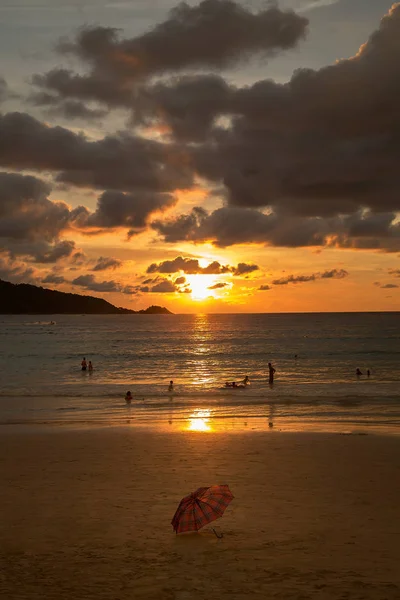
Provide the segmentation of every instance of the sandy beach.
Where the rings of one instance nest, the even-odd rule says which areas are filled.
[[[77,430],[3,427],[0,439],[1,510],[0,539],[0,597],[9,600],[58,599],[152,599],[179,600],[219,598],[242,599],[255,596],[282,599],[400,599],[399,546],[400,438],[393,436],[266,432],[223,433],[197,432],[167,432],[129,427]],[[214,523],[224,537],[219,541],[208,527],[197,534],[174,535],[170,521],[181,498],[197,487],[228,482],[235,498],[221,519]]]

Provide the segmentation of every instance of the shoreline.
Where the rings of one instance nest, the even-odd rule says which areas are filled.
[[[195,416],[191,418],[187,416],[170,420],[165,418],[140,420],[133,416],[125,417],[115,420],[93,420],[77,419],[73,421],[59,420],[33,420],[0,422],[0,435],[5,432],[9,434],[36,431],[40,432],[79,431],[106,431],[121,430],[145,431],[156,434],[176,434],[190,433],[206,437],[216,435],[241,435],[264,434],[268,435],[287,434],[342,435],[383,436],[400,437],[400,425],[390,423],[381,423],[359,422],[352,420],[343,421],[333,420],[301,420],[297,418],[288,418],[271,421],[266,418],[254,417],[219,417],[207,418]]]
[[[137,429],[171,432],[188,430],[209,433],[234,433],[263,431],[269,434],[278,431],[309,431],[347,434],[352,433],[400,435],[400,396],[381,397],[363,396],[345,398],[340,396],[320,398],[315,396],[288,398],[265,398],[240,395],[229,397],[210,395],[206,397],[197,395],[183,397],[176,394],[160,397],[135,398],[130,405],[121,397],[84,396],[68,397],[54,395],[44,396],[0,396],[0,428],[49,428],[90,429],[126,426]]]

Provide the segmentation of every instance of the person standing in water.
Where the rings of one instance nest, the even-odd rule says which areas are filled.
[[[88,368],[89,372],[92,372],[93,370],[93,366],[91,361],[89,359]]]
[[[81,363],[81,365],[82,371],[86,371],[87,367],[87,364],[86,359],[84,356],[83,359]]]
[[[363,374],[359,368],[356,369],[356,374],[357,378],[358,378],[363,375]]]
[[[130,391],[127,391],[126,395],[125,396],[125,400],[127,404],[130,404],[132,400],[132,395]]]
[[[173,381],[171,380],[169,384],[168,390],[169,392],[173,391]]]
[[[276,370],[269,361],[268,365],[269,371],[269,384],[272,385],[274,381],[274,375],[276,371]]]

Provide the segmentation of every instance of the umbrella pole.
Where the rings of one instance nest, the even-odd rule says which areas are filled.
[[[218,535],[218,534],[214,528],[212,528],[212,530],[218,539],[222,539],[223,537],[223,533],[220,535]]]

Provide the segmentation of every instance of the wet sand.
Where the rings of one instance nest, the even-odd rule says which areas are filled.
[[[400,470],[400,437],[390,436],[268,432],[227,433],[193,432],[166,432],[130,427],[78,430],[28,428],[24,430],[8,426],[0,431],[0,597],[8,600],[153,599],[178,600],[223,598],[237,600],[253,597],[281,599],[400,599],[400,523],[399,514]],[[174,535],[170,522],[180,499],[195,488],[216,483],[228,483],[235,497],[222,519],[213,523],[224,539],[218,540],[208,526],[199,534]]]

